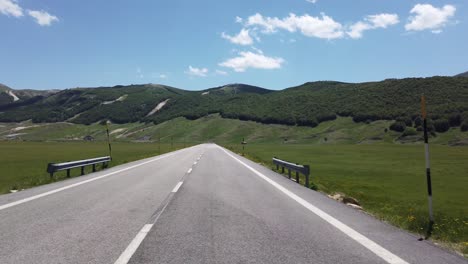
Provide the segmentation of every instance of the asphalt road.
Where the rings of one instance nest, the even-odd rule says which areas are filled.
[[[464,258],[439,248],[427,241],[418,241],[419,237],[385,224],[364,213],[334,201],[319,193],[305,188],[268,169],[243,158],[214,144],[205,144],[163,155],[127,164],[84,176],[12,194],[0,196],[0,263],[361,263],[468,263]]]

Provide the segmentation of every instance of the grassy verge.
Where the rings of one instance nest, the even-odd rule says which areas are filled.
[[[400,227],[417,233],[424,234],[428,224],[428,215],[423,145],[378,144],[372,145],[332,145],[252,144],[246,146],[245,152],[247,157],[265,164],[271,164],[271,158],[275,156],[298,163],[311,165],[312,183],[321,191],[328,193],[340,192],[359,200],[364,209],[379,218]],[[444,242],[452,248],[464,254],[468,254],[468,207],[466,203],[466,189],[468,182],[468,148],[433,145],[431,149],[431,159],[433,178],[433,187],[435,222],[432,238]],[[241,146],[225,145],[237,152],[241,152]]]
[[[0,193],[8,193],[11,189],[20,190],[48,183],[66,178],[66,171],[59,172],[54,175],[55,179],[51,179],[46,170],[48,162],[60,162],[90,158],[104,156],[108,156],[108,148],[106,142],[6,142],[0,142]],[[116,142],[112,144],[113,155],[113,159],[109,166],[113,166],[169,152],[173,150],[182,148],[183,144],[162,144],[159,147],[157,143],[136,143]],[[80,175],[80,168],[71,170],[72,177]],[[90,172],[90,166],[87,166],[86,173]]]

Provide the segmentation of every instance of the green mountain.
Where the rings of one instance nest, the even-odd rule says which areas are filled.
[[[153,84],[107,87],[69,89],[54,93],[39,95],[0,106],[0,122],[18,122],[31,119],[35,123],[65,121],[80,124],[90,124],[107,120],[120,124],[138,122],[153,123],[157,124],[179,117],[184,117],[193,120],[212,114],[219,113],[221,117],[226,118],[253,121],[266,124],[278,124],[314,127],[322,122],[335,119],[339,116],[350,117],[356,122],[370,122],[378,120],[398,120],[392,129],[403,132],[407,126],[421,129],[420,110],[420,98],[423,93],[427,97],[430,129],[445,133],[450,127],[462,126],[468,129],[468,79],[448,77],[432,77],[428,78],[390,79],[379,82],[355,83],[347,83],[327,81],[307,83],[299,86],[277,91],[241,84],[235,84],[198,91],[189,91],[167,86]]]
[[[59,90],[35,90],[29,89],[19,90],[15,90],[5,85],[0,83],[0,107],[13,103],[17,104],[31,99],[35,97],[41,97],[34,100],[38,100],[57,92]]]
[[[228,94],[236,94],[247,93],[262,94],[266,94],[272,92],[273,92],[273,90],[269,90],[267,89],[249,85],[241,84],[231,84],[223,86],[208,89],[202,92],[207,92],[213,94],[223,95]]]
[[[461,73],[455,76],[456,77],[468,77],[468,70],[467,72]]]
[[[0,83],[0,92],[4,92],[10,90],[11,90],[11,88],[5,85]]]

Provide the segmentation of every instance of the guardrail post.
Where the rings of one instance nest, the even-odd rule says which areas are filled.
[[[308,189],[309,187],[309,183],[310,169],[309,165],[304,165],[304,166],[306,170],[306,175],[305,173],[306,180],[305,185]]]
[[[282,173],[286,172],[285,171],[285,169],[283,165],[282,167]]]
[[[296,171],[296,182],[299,183],[300,183],[299,178],[299,172]]]
[[[92,164],[92,171],[95,172],[96,172],[96,165],[94,164]]]
[[[290,180],[291,178],[291,169],[288,169],[288,176]]]
[[[85,166],[82,166],[81,169],[81,175],[84,175],[84,170]]]
[[[67,177],[70,177],[70,169],[67,169]]]

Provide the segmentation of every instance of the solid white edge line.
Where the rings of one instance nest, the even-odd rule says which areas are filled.
[[[131,242],[125,250],[119,257],[114,264],[127,264],[142,242],[153,226],[153,224],[145,224],[143,227],[136,236]]]
[[[178,182],[178,183],[174,188],[172,191],[172,193],[176,193],[179,189],[183,183],[182,181],[180,182]]]
[[[135,168],[155,161],[172,156],[182,151],[187,150],[194,147],[189,148],[180,150],[172,153],[164,154],[164,156],[160,156],[145,162],[134,165],[123,169],[112,172],[107,174],[90,179],[76,183],[63,187],[43,193],[26,198],[13,202],[5,204],[0,206],[0,211],[8,208],[28,202],[47,196],[66,190],[91,182],[104,178],[108,177],[115,174]]]
[[[190,168],[187,172],[189,175],[192,171],[192,168]]]
[[[224,148],[220,147],[225,153],[240,163],[253,172],[258,176],[285,194],[327,222],[335,227],[354,240],[362,245],[387,262],[393,264],[409,264],[407,262],[376,243],[353,229],[320,209],[316,207],[279,184],[243,162],[225,150]]]

